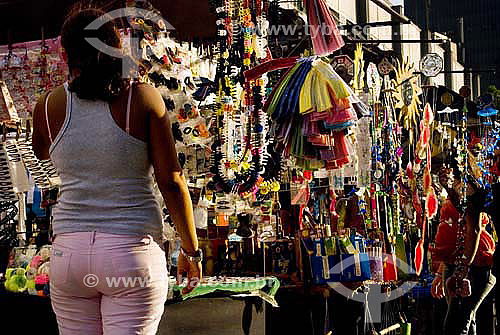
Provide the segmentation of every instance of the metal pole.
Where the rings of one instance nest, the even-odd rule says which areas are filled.
[[[496,73],[496,71],[494,70],[477,70],[468,69],[464,70],[447,70],[441,71],[439,72],[440,74],[453,73],[451,74],[458,73],[468,74],[483,73]],[[416,74],[422,74],[422,72],[416,71],[418,72],[413,72]]]
[[[464,17],[460,17],[458,20],[459,39],[460,57],[460,61],[464,66],[466,62],[465,36],[464,25]]]
[[[359,0],[357,1],[356,2],[357,22],[357,23],[364,24],[369,22],[369,1],[367,0]]]
[[[432,36],[430,28],[430,0],[424,0],[424,12],[425,16],[424,29],[421,34],[422,41],[421,48],[421,56],[423,57],[429,53],[431,52],[431,47],[429,43],[427,41],[433,38],[432,37]],[[423,84],[425,85],[429,85],[430,83],[430,78],[425,77],[423,80]]]
[[[430,14],[431,4],[431,0],[424,0],[425,19],[424,29],[427,34],[430,32]]]
[[[377,22],[372,22],[366,23],[352,24],[340,25],[337,27],[341,30],[347,30],[351,29],[355,27],[378,27],[395,26],[399,26],[403,24],[410,24],[408,23],[403,23],[395,21],[381,21]],[[399,7],[401,6],[396,6]]]
[[[393,16],[399,21],[403,23],[411,23],[411,20],[403,15],[399,13],[392,8],[385,2],[381,0],[370,0],[380,7]]]
[[[398,41],[401,41],[402,35],[402,23],[396,23],[398,24],[392,26],[392,38]],[[394,43],[393,46],[394,51],[403,59],[403,51],[402,44],[400,43]],[[403,14],[403,7],[401,6],[394,6],[393,8],[397,13],[402,14]],[[395,17],[393,14],[392,18],[395,19]]]
[[[399,40],[395,39],[381,40],[366,40],[362,39],[360,40],[345,40],[346,45],[347,44],[355,44],[359,43],[364,44],[388,43],[414,43],[418,44],[423,43],[435,43],[439,44],[444,43],[448,40],[441,39],[417,40]]]

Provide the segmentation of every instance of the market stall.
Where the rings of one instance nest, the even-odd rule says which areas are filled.
[[[497,111],[487,96],[476,107],[465,92],[457,93],[444,87],[422,86],[420,78],[436,76],[444,67],[433,55],[416,64],[381,53],[365,58],[365,46],[347,47],[324,0],[305,1],[304,19],[313,27],[329,26],[331,34],[314,36],[310,42],[293,49],[288,57],[271,53],[276,47],[266,32],[280,4],[274,1],[216,0],[208,2],[216,21],[216,37],[212,40],[180,40],[173,37],[164,22],[145,16],[128,16],[121,36],[138,65],[135,81],[152,84],[162,95],[172,125],[178,157],[188,179],[200,245],[206,255],[203,265],[207,278],[189,296],[180,294],[183,285],[170,284],[170,304],[215,293],[249,302],[256,299],[266,303],[266,324],[270,335],[289,328],[277,322],[279,313],[296,313],[296,320],[309,320],[308,329],[331,335],[355,328],[361,334],[411,334],[417,323],[419,301],[427,300],[436,263],[429,256],[446,193],[437,176],[440,168],[454,166],[464,186],[470,167],[480,169],[478,182],[488,193],[495,178],[490,172],[493,152],[500,137],[495,122]],[[0,233],[2,281],[9,298],[35,296],[49,300],[51,209],[56,206],[59,180],[51,161],[37,161],[31,148],[32,109],[39,95],[65,82],[68,70],[62,59],[58,37],[0,47],[0,121],[2,125],[0,153]],[[163,235],[170,272],[174,274],[181,243],[165,208]],[[467,282],[460,252],[457,256],[457,281]],[[370,291],[388,297],[378,310],[370,298]],[[456,250],[463,250],[465,224],[460,220]],[[462,189],[459,212],[462,219],[466,208],[466,190]],[[247,322],[252,305],[243,312],[243,323]],[[468,149],[474,151],[475,158],[469,158]],[[470,117],[479,120],[471,127]]]

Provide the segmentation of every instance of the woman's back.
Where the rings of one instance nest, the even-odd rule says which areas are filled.
[[[161,212],[152,190],[152,168],[148,153],[147,143],[131,135],[121,128],[114,119],[108,101],[79,99],[75,93],[71,93],[65,84],[66,98],[66,112],[63,123],[55,136],[49,149],[50,156],[60,175],[62,183],[59,200],[54,212],[54,220],[53,225],[55,234],[82,231],[93,231],[118,234],[135,235],[149,234],[156,238],[160,238],[162,226]],[[57,119],[57,111],[52,113]],[[52,114],[48,113],[49,122]]]
[[[61,31],[61,41],[70,74],[70,83],[55,89],[47,96],[40,97],[33,111],[33,150],[39,159],[52,159],[62,179],[59,200],[54,211],[53,229],[56,236],[53,241],[50,272],[50,288],[52,305],[57,317],[60,334],[156,334],[167,296],[168,276],[165,255],[159,244],[162,230],[161,210],[152,189],[152,170],[181,240],[182,251],[177,264],[178,275],[187,274],[190,285],[184,289],[184,295],[192,290],[201,278],[201,252],[198,247],[191,200],[188,188],[178,161],[172,130],[163,99],[158,90],[149,85],[139,84],[130,89],[127,73],[123,73],[122,58],[107,54],[87,42],[87,27],[98,19],[101,25],[91,35],[110,47],[121,49],[122,45],[118,25],[103,11],[77,3],[66,19]]]

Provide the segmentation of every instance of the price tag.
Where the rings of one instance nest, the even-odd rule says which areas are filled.
[[[361,277],[361,269],[360,258],[358,253],[356,253],[355,255],[354,253],[355,269],[355,276],[359,277],[360,275]]]
[[[330,275],[329,266],[328,258],[327,256],[323,256],[322,258],[323,270],[323,275],[324,279],[330,279]]]

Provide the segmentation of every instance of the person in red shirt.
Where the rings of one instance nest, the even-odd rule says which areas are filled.
[[[455,254],[457,234],[457,224],[459,217],[459,213],[453,205],[450,200],[446,200],[441,209],[441,216],[440,223],[435,239],[435,246],[432,253],[434,262],[449,264],[454,264],[456,254]],[[472,263],[472,265],[480,267],[493,267],[493,256],[495,249],[495,242],[493,238],[486,229],[490,222],[489,216],[483,212],[480,215],[481,228],[479,242],[476,254]]]
[[[495,276],[491,273],[495,243],[492,237],[485,229],[491,221],[486,213],[480,213],[479,216],[471,215],[466,220],[479,220],[477,224],[469,222],[466,228],[475,230],[474,234],[466,234],[472,245],[469,257],[472,261],[468,260],[469,268],[468,278],[471,284],[471,295],[467,297],[452,297],[446,284],[447,279],[451,277],[455,269],[457,231],[460,214],[453,203],[451,199],[456,199],[453,188],[448,188],[449,198],[442,205],[440,213],[440,222],[435,239],[435,247],[431,249],[433,262],[440,263],[439,270],[432,284],[431,295],[438,299],[446,297],[448,308],[444,323],[444,333],[448,335],[476,335],[476,312],[483,301],[493,288],[496,282]],[[442,185],[449,185],[441,173]],[[469,212],[474,211],[469,203]]]

